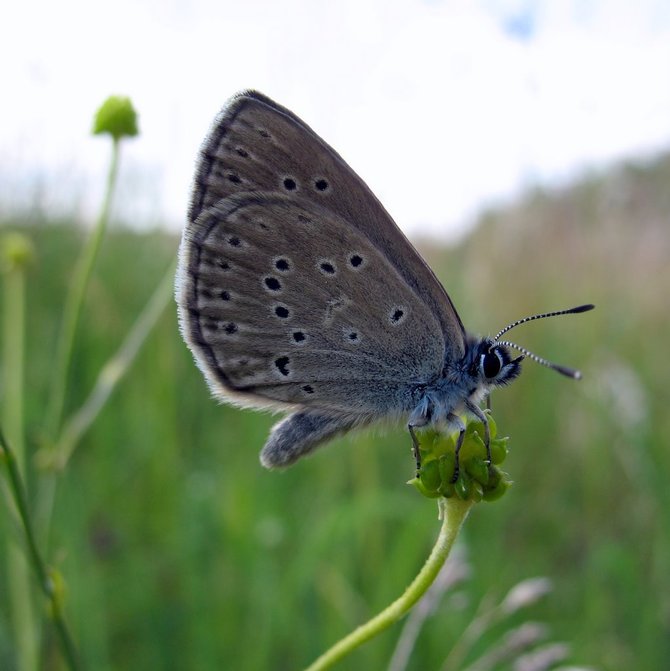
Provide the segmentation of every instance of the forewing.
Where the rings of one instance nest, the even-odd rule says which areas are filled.
[[[335,151],[294,114],[257,92],[249,91],[235,96],[221,112],[202,148],[189,215],[192,224],[203,212],[230,195],[253,191],[286,193],[327,210],[363,235],[381,253],[415,295],[438,320],[447,358],[459,360],[464,354],[465,330],[451,301],[436,277],[365,184]],[[414,175],[408,174],[409,188]]]
[[[287,404],[365,415],[392,414],[413,406],[407,390],[436,378],[443,365],[444,345],[440,323],[428,305],[420,299],[383,252],[358,229],[328,208],[292,194],[251,192],[228,196],[201,210],[184,235],[181,248],[178,299],[182,331],[212,387],[219,394],[248,405]]]

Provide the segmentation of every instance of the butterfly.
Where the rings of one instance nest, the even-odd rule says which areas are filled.
[[[405,420],[411,437],[418,470],[420,461],[416,430],[430,425],[458,428],[457,455],[464,436],[463,413],[483,421],[489,446],[488,423],[480,404],[492,389],[508,384],[518,376],[525,356],[575,379],[580,372],[551,363],[500,337],[515,326],[536,319],[591,310],[592,304],[527,317],[508,325],[493,338],[469,335],[445,289],[367,186],[333,149],[293,113],[256,91],[245,91],[234,96],[218,115],[200,151],[186,226],[180,244],[176,294],[181,332],[215,396],[241,406],[285,411],[288,415],[274,426],[261,453],[261,464],[270,468],[287,466],[338,435],[381,420]]]

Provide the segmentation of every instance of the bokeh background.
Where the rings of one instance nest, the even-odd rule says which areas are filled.
[[[113,217],[87,292],[69,380],[65,417],[77,411],[174,260],[197,148],[221,103],[240,88],[257,87],[304,118],[365,178],[437,272],[470,330],[486,334],[523,315],[593,301],[596,312],[529,325],[515,332],[515,340],[547,358],[583,369],[584,379],[576,384],[528,362],[521,380],[493,397],[495,415],[513,450],[505,465],[516,484],[499,503],[476,506],[461,538],[471,575],[454,595],[446,595],[423,625],[406,669],[439,669],[478,611],[526,578],[546,575],[555,586],[551,594],[512,623],[483,634],[468,654],[464,667],[497,643],[508,628],[529,620],[547,623],[550,639],[570,644],[566,663],[600,669],[663,669],[670,657],[670,423],[666,412],[670,227],[670,13],[665,2],[420,2],[134,3],[23,3],[12,7],[1,29],[0,234],[19,231],[32,241],[36,258],[27,270],[25,428],[29,495],[37,516],[45,474],[46,415],[56,342],[71,272],[102,200],[110,143],[88,135],[94,111],[109,93],[130,94],[140,114],[140,137],[124,143]],[[64,577],[67,619],[89,669],[298,669],[397,595],[422,565],[437,532],[435,505],[404,484],[412,474],[408,435],[401,429],[345,437],[283,474],[265,472],[256,458],[274,418],[215,404],[177,332],[175,309],[171,302],[57,481],[51,523],[39,539],[48,560]],[[0,569],[0,669],[22,669],[10,602],[11,579]],[[386,669],[402,629],[402,622],[341,664],[348,669]],[[43,617],[39,669],[64,668],[47,617]],[[18,535],[6,495],[0,520],[0,568]],[[12,396],[3,375],[2,403]],[[37,614],[44,615],[41,598],[32,595]],[[0,315],[6,328],[8,294]]]

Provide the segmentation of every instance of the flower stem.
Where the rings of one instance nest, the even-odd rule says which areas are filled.
[[[60,470],[65,468],[80,439],[92,424],[123,376],[127,373],[141,347],[146,341],[155,325],[172,299],[175,268],[172,262],[164,277],[138,317],[118,350],[101,369],[97,380],[85,403],[65,422],[58,445],[54,451],[55,469]]]
[[[107,177],[106,189],[102,206],[95,226],[88,237],[76,264],[65,302],[54,365],[51,390],[46,415],[46,434],[48,441],[47,450],[54,452],[61,438],[62,420],[74,342],[85,296],[93,269],[108,222],[119,169],[120,140],[117,138],[112,141],[112,152]],[[41,538],[46,538],[50,524],[57,482],[58,473],[49,472],[41,479],[35,514],[36,525]]]
[[[63,654],[69,669],[75,671],[80,668],[76,650],[63,616],[62,590],[57,589],[57,582],[46,566],[38,549],[29,514],[25,488],[14,453],[0,430],[0,456],[7,469],[9,485],[25,534],[28,556],[41,589],[47,597]]]
[[[438,498],[438,504],[442,524],[436,543],[422,569],[402,595],[373,618],[353,631],[335,644],[306,669],[306,671],[322,671],[330,668],[338,661],[350,653],[356,648],[380,633],[404,616],[419,599],[423,596],[435,579],[448,556],[460,529],[473,503],[472,499],[464,501],[455,496],[448,499]]]
[[[76,332],[84,299],[93,267],[97,258],[103,236],[107,226],[118,173],[120,140],[115,139],[112,144],[112,154],[108,172],[106,190],[101,211],[95,227],[89,236],[79,258],[66,299],[54,369],[54,375],[47,417],[47,435],[54,441],[58,437],[66,395],[69,371]]]
[[[24,432],[24,383],[25,339],[25,281],[26,263],[7,263],[4,282],[3,346],[2,350],[4,395],[2,419],[16,447],[16,469],[25,474],[26,462]],[[9,598],[16,641],[17,659],[20,668],[27,671],[37,669],[39,665],[39,625],[35,611],[29,573],[21,546],[17,541],[11,541],[8,547],[7,560]]]

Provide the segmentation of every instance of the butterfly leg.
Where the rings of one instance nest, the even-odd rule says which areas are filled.
[[[468,400],[465,405],[468,410],[483,423],[485,432],[484,440],[487,458],[487,463],[490,476],[493,471],[492,461],[490,447],[490,430],[487,415],[475,404]]]
[[[413,443],[412,450],[416,465],[416,476],[418,479],[421,467],[420,445],[415,432],[415,424],[409,423],[407,426],[409,432]]]
[[[289,466],[302,457],[311,452],[317,447],[335,436],[363,423],[361,417],[342,415],[322,415],[316,412],[306,411],[298,411],[275,424],[267,441],[260,454],[260,462],[267,468],[279,468]]]
[[[453,413],[449,413],[447,416],[447,420],[449,424],[458,428],[459,434],[455,448],[455,458],[454,473],[451,480],[452,484],[456,482],[460,473],[460,468],[459,455],[465,436],[466,427],[461,418],[457,415]]]
[[[430,423],[433,417],[434,409],[432,403],[425,397],[413,411],[410,416],[408,421],[407,428],[412,440],[412,452],[415,460],[416,468],[416,476],[418,479],[421,468],[420,444],[415,431],[416,428],[424,427]]]

